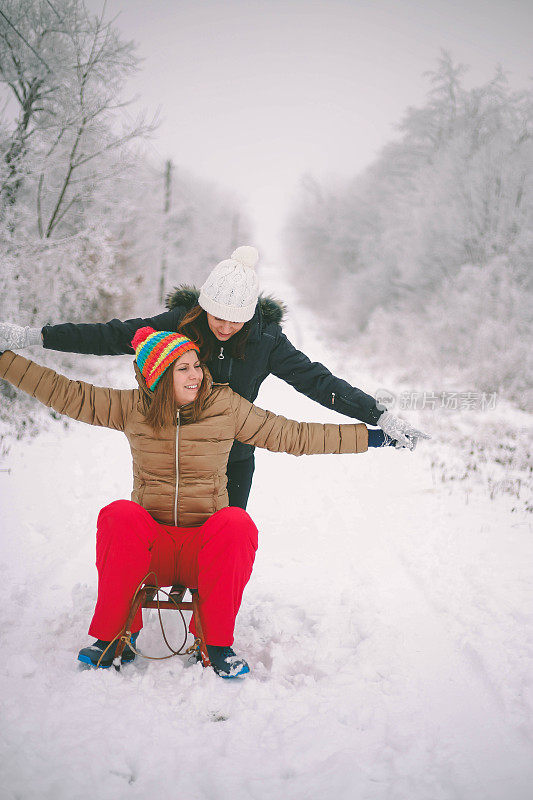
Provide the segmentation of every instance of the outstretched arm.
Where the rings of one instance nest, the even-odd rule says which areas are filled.
[[[49,368],[43,367],[10,351],[0,354],[0,377],[56,411],[69,417],[90,424],[123,431],[128,416],[132,410],[138,394],[135,390],[119,390],[108,388],[97,387],[85,382],[71,380]]]
[[[130,344],[135,333],[139,328],[147,326],[152,327],[156,330],[164,330],[175,331],[183,315],[178,308],[176,308],[150,318],[137,318],[124,321],[114,319],[106,323],[82,324],[66,323],[52,326],[46,325],[42,330],[44,347],[53,350],[101,355],[121,355],[126,354],[133,355],[134,351]]]
[[[232,391],[231,401],[235,424],[234,438],[241,442],[277,452],[285,452],[293,455],[337,453],[361,453],[366,451],[368,446],[368,428],[362,423],[340,425],[298,422],[259,408]]]
[[[414,450],[419,438],[427,439],[431,437],[415,428],[405,421],[378,407],[375,398],[335,376],[320,362],[311,362],[309,358],[295,347],[280,330],[270,356],[270,365],[272,373],[284,380],[300,392],[324,406],[335,410],[350,417],[359,419],[368,424],[380,426],[389,437],[397,440],[400,445]]]
[[[133,354],[131,340],[138,329],[147,325],[157,330],[176,330],[185,312],[180,306],[171,310],[150,318],[139,318],[123,321],[114,319],[106,323],[83,324],[67,323],[55,325],[46,325],[41,329],[23,327],[9,323],[0,323],[0,350],[9,349],[19,349],[41,343],[45,348],[59,351],[100,355],[114,355]]]
[[[276,342],[271,352],[269,365],[272,373],[288,383],[304,395],[326,407],[371,425],[377,425],[383,409],[378,409],[375,398],[335,376],[321,363],[312,361],[303,353],[295,348],[285,335],[280,331],[276,338]]]

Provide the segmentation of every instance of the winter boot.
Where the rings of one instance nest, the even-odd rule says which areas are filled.
[[[231,647],[227,647],[207,645],[208,654],[213,668],[218,675],[223,678],[236,678],[244,675],[250,671],[249,666],[245,660],[237,656]]]
[[[78,656],[78,660],[82,662],[96,667],[100,658],[110,643],[109,641],[97,640],[91,645],[80,650]],[[107,651],[99,666],[102,668],[109,668],[112,664],[118,642],[118,639]],[[123,651],[121,659],[122,664],[131,663],[135,658],[135,653],[127,644]],[[134,646],[140,632],[137,632],[131,635],[131,642]]]

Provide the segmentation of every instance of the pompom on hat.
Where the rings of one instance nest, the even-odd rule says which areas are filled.
[[[255,267],[259,258],[258,250],[252,246],[240,246],[232,253],[230,258],[222,261],[216,265],[201,288],[198,303],[205,311],[220,319],[238,323],[250,321],[254,314],[259,294],[259,285]]]
[[[199,352],[198,346],[185,336],[175,332],[163,331],[157,331],[150,327],[144,327],[137,330],[131,343],[136,353],[136,361],[139,369],[144,378],[148,388],[153,391],[166,369],[187,351],[192,350]]]

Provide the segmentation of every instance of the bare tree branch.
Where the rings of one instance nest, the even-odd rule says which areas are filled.
[[[18,30],[10,21],[0,9],[0,15],[8,24],[22,40],[27,46],[41,62],[45,66],[49,73],[53,72],[48,65],[35,50],[27,41],[23,35]]]
[[[111,131],[117,114],[131,102],[121,100],[117,95],[125,76],[136,66],[133,43],[121,40],[111,22],[105,22],[106,4],[96,16],[89,15],[83,0],[27,0],[16,20],[8,8],[16,8],[17,0],[7,0],[6,8],[1,11],[11,25],[0,18],[0,77],[8,86],[20,109],[7,151],[3,156],[8,174],[0,190],[0,200],[14,206],[24,180],[33,188],[36,212],[36,226],[42,238],[49,238],[77,204],[74,198],[90,194],[94,187],[119,172],[109,154],[121,150],[138,137],[146,136],[156,125],[140,119],[118,134]],[[105,162],[102,177],[98,176],[98,163]]]

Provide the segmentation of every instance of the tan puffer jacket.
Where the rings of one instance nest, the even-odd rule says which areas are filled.
[[[72,380],[7,350],[0,358],[0,377],[62,414],[87,423],[123,431],[128,438],[133,458],[133,488],[131,499],[141,505],[158,521],[164,524],[191,527],[199,526],[216,511],[228,505],[226,486],[226,466],[233,439],[273,451],[293,454],[354,453],[367,451],[368,431],[364,424],[340,424],[299,423],[260,409],[232,391],[228,385],[213,385],[197,422],[184,424],[178,417],[177,424],[156,432],[146,422],[143,413],[143,391],[148,392],[145,387],[133,390],[120,390],[96,387],[84,382]]]

